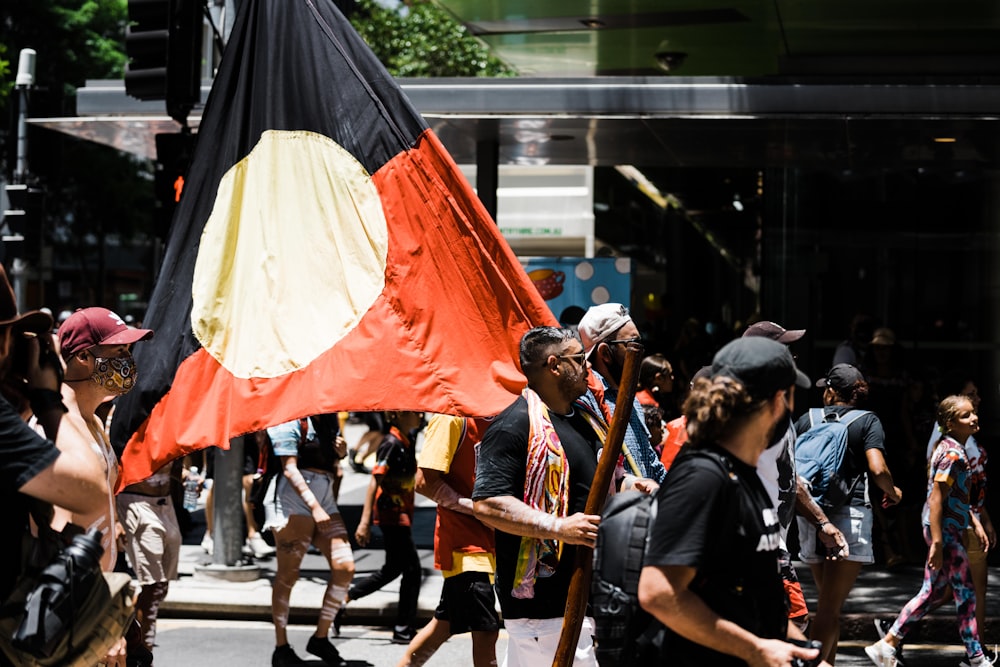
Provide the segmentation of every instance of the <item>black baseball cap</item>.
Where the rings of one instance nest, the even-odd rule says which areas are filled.
[[[751,336],[731,341],[716,353],[711,366],[711,377],[726,376],[739,381],[754,399],[763,399],[771,397],[774,393],[794,385],[804,388],[811,387],[810,379],[795,366],[794,359],[786,346],[769,338]]]
[[[749,326],[742,335],[745,337],[763,337],[771,339],[787,345],[802,338],[807,331],[803,329],[795,330],[787,330],[777,323],[770,321],[759,321]]]
[[[864,379],[863,374],[855,367],[846,363],[842,363],[834,366],[830,369],[824,377],[817,380],[816,387],[831,387],[839,392],[852,388],[857,382]]]

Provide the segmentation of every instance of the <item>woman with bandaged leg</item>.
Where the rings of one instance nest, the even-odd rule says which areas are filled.
[[[307,643],[306,651],[318,657],[331,667],[343,667],[346,663],[328,638],[331,625],[345,598],[354,573],[354,562],[346,528],[334,498],[333,487],[334,472],[337,462],[346,455],[346,441],[338,435],[332,448],[322,446],[310,418],[304,418],[267,429],[276,455],[281,458],[283,474],[273,479],[274,489],[269,489],[265,500],[266,518],[265,527],[274,531],[277,554],[277,571],[272,593],[272,616],[275,629],[276,647],[272,656],[272,667],[282,667],[305,664],[288,644],[287,631],[290,593],[299,576],[300,565],[311,544],[321,550],[331,569],[331,576],[326,590],[315,633]]]

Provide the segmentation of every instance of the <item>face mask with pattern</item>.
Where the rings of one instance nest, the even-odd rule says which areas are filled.
[[[95,365],[91,380],[111,393],[118,395],[123,395],[127,393],[134,387],[137,376],[137,371],[135,362],[130,352],[125,352],[121,357],[107,358],[95,357]]]

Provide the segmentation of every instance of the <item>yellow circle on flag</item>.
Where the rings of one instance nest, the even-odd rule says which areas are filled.
[[[370,175],[351,153],[327,137],[310,131],[266,131],[252,151],[224,174],[200,242],[192,284],[192,329],[203,348],[236,378],[275,378],[306,366],[353,329],[384,289],[388,244],[388,229],[381,201]]]

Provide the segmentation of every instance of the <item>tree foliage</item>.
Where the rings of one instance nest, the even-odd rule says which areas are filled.
[[[123,44],[128,0],[0,0],[0,59],[7,62],[5,71],[0,63],[0,76],[6,71],[0,91],[0,105],[4,104],[13,85],[13,71],[21,48],[34,48],[38,53],[36,83],[42,89],[46,115],[72,113],[72,100],[76,87],[81,86],[87,78],[120,78],[123,73],[125,58]]]
[[[493,54],[462,25],[444,10],[428,0],[412,0],[392,8],[371,0],[357,0],[351,19],[351,23],[392,75],[398,77],[463,77],[482,76],[489,77],[512,76],[516,73]]]

